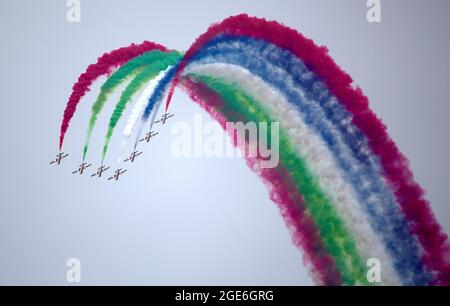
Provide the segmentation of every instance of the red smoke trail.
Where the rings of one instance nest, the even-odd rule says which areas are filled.
[[[290,51],[303,61],[308,68],[325,81],[330,90],[353,116],[353,123],[366,135],[371,149],[379,158],[386,178],[407,220],[411,233],[417,237],[424,250],[423,263],[430,269],[436,272],[437,285],[450,285],[450,246],[447,236],[442,230],[430,208],[429,202],[425,199],[423,190],[414,180],[406,158],[400,151],[393,140],[389,136],[384,125],[368,107],[369,101],[360,88],[354,88],[352,85],[353,79],[337,65],[329,55],[326,47],[319,47],[310,39],[306,38],[295,30],[286,27],[275,21],[268,21],[243,14],[224,19],[221,23],[212,25],[205,34],[200,36],[185,54],[181,62],[168,96],[166,104],[166,111],[169,106],[173,92],[183,70],[195,54],[210,40],[221,34],[252,37],[270,42],[279,47]]]
[[[296,246],[304,251],[306,266],[313,266],[312,272],[318,273],[312,276],[316,283],[326,285],[341,285],[341,276],[335,264],[334,260],[327,252],[314,222],[307,214],[305,205],[302,197],[290,178],[289,172],[281,165],[271,169],[263,169],[257,170],[258,159],[245,156],[248,166],[262,178],[269,190],[270,197],[278,206],[290,232],[293,242]],[[194,82],[188,79],[182,79],[180,83],[181,87],[187,92],[191,99],[198,103],[204,109],[225,129],[227,121],[218,110],[222,109],[224,104],[219,96],[210,89],[202,84]]]
[[[61,124],[59,150],[61,151],[65,135],[69,126],[70,122],[82,97],[88,92],[91,85],[96,79],[103,75],[109,74],[116,68],[122,65],[132,59],[146,52],[157,49],[162,51],[166,51],[166,47],[152,42],[145,41],[140,44],[132,44],[129,46],[118,49],[105,54],[98,58],[97,63],[89,65],[85,72],[79,76],[78,81],[73,86],[72,92],[67,103]]]

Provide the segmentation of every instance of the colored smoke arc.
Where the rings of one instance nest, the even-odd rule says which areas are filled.
[[[382,263],[382,285],[450,285],[450,246],[448,238],[436,220],[422,189],[414,179],[406,158],[399,150],[380,120],[369,108],[369,101],[360,88],[354,86],[352,78],[340,68],[328,54],[327,48],[319,46],[295,30],[276,22],[240,14],[214,24],[184,52],[174,51],[152,42],[135,44],[106,53],[86,69],[74,85],[66,107],[61,125],[59,148],[61,150],[71,121],[82,98],[100,76],[108,76],[92,108],[83,153],[83,161],[87,154],[91,137],[98,117],[114,91],[126,84],[109,122],[102,152],[104,160],[117,124],[139,91],[142,95],[133,106],[122,135],[127,140],[134,130],[141,132],[146,125],[152,125],[156,115],[166,96],[165,111],[169,109],[175,88],[182,89],[225,129],[226,122],[279,122],[280,163],[275,168],[265,169],[257,166],[261,158],[245,156],[249,167],[265,182],[271,199],[279,208],[294,243],[303,253],[304,262],[315,282],[321,285],[369,285],[366,262],[374,257]],[[243,150],[253,143],[232,138],[236,146]]]

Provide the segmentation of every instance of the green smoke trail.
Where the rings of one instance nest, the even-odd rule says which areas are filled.
[[[309,213],[315,222],[328,252],[335,260],[337,266],[341,273],[343,283],[348,285],[361,284],[368,285],[363,262],[358,251],[356,242],[349,232],[343,221],[329,199],[320,188],[316,178],[310,173],[306,161],[300,157],[284,131],[280,128],[279,142],[280,160],[290,172],[292,179],[304,198]],[[217,78],[193,74],[187,76],[203,83],[220,95],[223,100],[227,101],[226,106],[217,110],[227,117],[234,113],[239,114],[249,122],[269,122],[273,121],[265,110],[260,102],[254,100],[235,84],[228,84]],[[270,125],[268,125],[268,134],[270,135]]]
[[[145,53],[131,60],[122,66],[109,77],[101,87],[100,92],[95,102],[92,107],[91,116],[89,121],[87,134],[83,151],[83,161],[87,154],[90,140],[96,121],[106,102],[110,96],[118,86],[144,69],[148,65],[153,62],[163,60],[168,53],[158,50],[153,50]]]
[[[155,77],[162,71],[166,70],[170,66],[176,63],[181,58],[182,54],[179,52],[174,51],[166,54],[158,60],[156,60],[147,65],[141,72],[139,72],[122,93],[110,119],[107,133],[105,139],[102,156],[103,161],[105,158],[114,129],[122,115],[128,103],[139,90],[148,82]]]

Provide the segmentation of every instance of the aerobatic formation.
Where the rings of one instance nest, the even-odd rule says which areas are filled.
[[[165,114],[157,121],[160,125],[172,116],[168,112],[172,96],[177,87],[183,90],[225,128],[226,122],[279,122],[279,164],[273,168],[258,168],[259,157],[244,156],[250,168],[257,173],[267,186],[270,197],[278,206],[292,237],[293,244],[303,252],[303,261],[315,283],[323,285],[372,285],[367,276],[367,261],[377,259],[381,265],[381,285],[450,285],[450,247],[447,236],[437,222],[421,187],[415,182],[407,160],[387,133],[386,128],[369,108],[367,98],[360,89],[353,85],[351,77],[340,69],[327,52],[327,48],[318,46],[298,32],[276,22],[238,14],[213,25],[184,53],[150,42],[135,44],[106,53],[86,69],[74,85],[64,113],[60,132],[59,153],[52,163],[59,164],[67,155],[62,150],[66,133],[77,106],[92,84],[101,76],[108,76],[93,104],[85,144],[82,150],[83,162],[74,173],[82,174],[91,165],[85,162],[97,118],[115,90],[125,85],[109,121],[104,141],[100,167],[92,176],[101,177],[109,168],[103,165],[113,133],[126,108],[130,107],[137,93],[141,95],[134,103],[122,133],[125,141],[134,141],[134,151],[124,162],[133,162],[142,153],[135,148],[141,142],[147,142],[157,134],[153,129],[158,110],[163,104]],[[116,180],[127,170],[117,169],[109,179]],[[236,146],[242,149],[251,144],[233,139]],[[134,132],[138,135],[136,139],[130,139]]]

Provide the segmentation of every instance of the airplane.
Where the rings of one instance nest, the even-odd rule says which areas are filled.
[[[109,177],[108,180],[113,180],[118,181],[118,180],[120,176],[120,175],[124,174],[127,170],[123,170],[120,168],[115,171],[113,176]]]
[[[64,154],[66,153],[62,152],[58,154],[57,153],[55,160],[51,161],[50,164],[51,165],[53,164],[60,165],[62,159],[63,159],[69,155],[70,154]]]
[[[132,152],[128,158],[124,160],[124,162],[131,161],[129,162],[134,162],[136,158],[137,157],[143,153],[144,152],[133,151],[135,152]]]
[[[79,165],[78,169],[72,172],[72,174],[80,173],[79,174],[81,175],[85,172],[83,171],[92,165],[90,164],[88,164],[83,162],[83,163]]]
[[[99,176],[97,177],[101,178],[103,173],[107,171],[107,170],[111,168],[109,167],[108,167],[101,165],[102,166],[98,168],[96,172],[91,175],[91,177]]]
[[[139,140],[139,142],[140,142],[144,141],[148,143],[150,140],[152,138],[159,134],[159,132],[155,132],[157,133],[151,131],[147,133],[145,137]]]
[[[155,121],[155,123],[160,123],[165,124],[166,121],[170,118],[174,116],[175,115],[170,113],[167,113],[163,114],[159,120]]]

